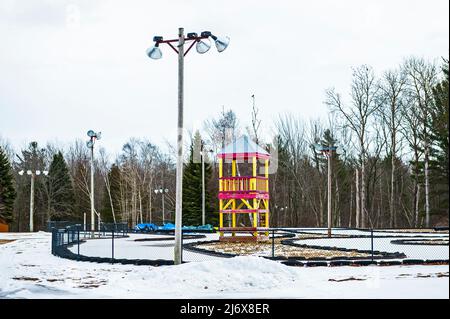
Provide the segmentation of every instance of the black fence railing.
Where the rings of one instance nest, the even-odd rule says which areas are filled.
[[[57,229],[64,229],[68,227],[72,227],[76,226],[80,228],[80,232],[81,231],[91,232],[92,230],[91,224],[89,223],[84,224],[79,222],[73,221],[47,221],[47,232],[52,232],[52,229],[56,228]],[[124,222],[120,223],[109,223],[101,222],[100,224],[96,223],[94,225],[94,232],[109,232],[113,231],[117,233],[123,233],[124,235],[128,234],[130,230],[127,223]]]

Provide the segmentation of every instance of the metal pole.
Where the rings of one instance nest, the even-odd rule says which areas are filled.
[[[182,232],[181,234],[182,222],[182,188],[183,166],[183,82],[184,60],[184,28],[179,28],[178,60],[178,125],[177,154],[176,184],[176,199],[175,222],[175,236],[174,259],[174,264],[177,265],[182,263],[182,245],[181,240]]]
[[[275,230],[272,230],[272,256],[274,259],[275,255],[275,247],[274,243],[275,237]]]
[[[331,237],[332,215],[331,210],[331,195],[332,191],[331,189],[331,185],[332,167],[331,169],[332,150],[329,150],[328,153],[328,196],[327,200],[328,210],[328,219],[327,224],[328,222],[328,237]]]
[[[34,225],[33,220],[34,216],[34,184],[35,174],[36,173],[32,172],[31,177],[31,182],[30,201],[30,223],[29,221],[30,232],[33,232],[34,230]]]
[[[203,145],[202,148],[201,154],[202,164],[202,225],[205,225],[206,223],[206,218],[205,199],[205,165],[204,156]]]
[[[80,255],[80,230],[78,226],[77,227],[77,233],[78,239],[77,237],[78,255],[78,259]]]
[[[371,249],[372,259],[372,263],[374,260],[374,240],[373,233],[373,229],[371,229]]]
[[[94,148],[92,144],[91,151],[91,192],[90,196],[91,204],[91,237],[94,238],[95,226],[94,199]]]
[[[165,223],[165,189],[162,189],[162,212],[163,226]]]
[[[114,227],[112,230],[112,263],[114,260]]]

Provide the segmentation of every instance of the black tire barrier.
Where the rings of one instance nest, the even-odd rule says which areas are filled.
[[[449,243],[433,243],[433,241],[438,241],[435,239],[428,240],[424,239],[418,239],[412,238],[414,239],[407,239],[393,240],[392,239],[391,244],[402,245],[416,245],[435,246],[449,246]]]
[[[327,267],[328,265],[328,263],[326,262],[315,262],[309,261],[311,262],[306,262],[305,265],[307,267]]]
[[[435,260],[425,260],[425,264],[442,265],[447,265],[449,264],[449,260],[448,259],[446,260],[439,260],[433,259]]]
[[[280,234],[275,234],[275,239],[292,238],[296,237],[296,234],[294,233],[282,233]],[[269,239],[272,240],[272,232],[269,231],[270,235],[269,234]]]
[[[389,266],[402,265],[402,261],[379,261],[378,264],[380,266]]]
[[[357,261],[353,261],[352,264],[354,266],[362,266],[377,265],[377,262],[376,261],[368,260],[355,260]]]
[[[332,266],[350,266],[352,265],[352,261],[349,261],[341,260],[339,261],[333,261],[329,262],[329,265]]]
[[[289,260],[281,263],[288,266],[294,266],[301,267],[305,266],[305,263],[303,262],[298,261],[294,260]]]
[[[68,248],[78,243],[77,242],[73,242],[69,244],[65,244],[53,248],[52,254],[61,258],[78,261],[88,262],[105,263],[118,263],[132,265],[142,265],[157,266],[172,265],[175,263],[171,260],[165,260],[159,259],[155,260],[139,259],[113,259],[109,257],[101,257],[80,255],[76,254],[69,250]]]
[[[402,261],[402,264],[405,265],[417,265],[424,264],[425,262],[425,260],[415,259],[406,259]]]

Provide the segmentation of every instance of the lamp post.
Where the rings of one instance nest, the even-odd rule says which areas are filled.
[[[155,194],[159,194],[158,193],[162,194],[162,221],[164,227],[165,221],[165,194],[169,192],[168,188],[164,189],[162,187],[158,189],[156,189],[154,190]]]
[[[34,232],[34,220],[33,222],[34,216],[34,184],[36,176],[40,176],[42,172],[46,177],[48,175],[48,171],[44,170],[45,171],[36,170],[34,171],[30,170],[26,170],[27,175],[31,176],[31,180],[30,199],[30,219],[29,224],[30,232]],[[25,172],[26,171],[22,170],[20,172],[19,170],[19,175],[23,176]]]
[[[331,237],[332,215],[331,206],[332,202],[331,199],[332,189],[331,185],[332,169],[332,154],[337,150],[337,146],[333,146],[315,145],[316,149],[323,153],[327,158],[328,160],[328,167],[327,171],[328,175],[327,180],[328,185],[327,186],[328,190],[327,201],[327,226],[328,230],[327,231],[328,237]]]
[[[178,39],[168,40],[164,40],[162,36],[156,36],[152,39],[156,44],[145,51],[149,57],[153,59],[158,59],[162,58],[162,52],[158,46],[162,43],[168,44],[178,55],[178,126],[177,149],[176,184],[175,226],[174,264],[181,264],[182,260],[182,245],[181,241],[182,215],[182,190],[183,150],[182,146],[183,142],[183,98],[184,76],[184,57],[196,43],[196,51],[201,54],[205,53],[210,49],[211,45],[209,38],[214,40],[217,49],[220,53],[227,48],[229,41],[228,37],[223,38],[215,36],[210,31],[203,31],[199,37],[197,33],[192,32],[187,34],[187,39],[184,34],[184,28],[179,28]],[[186,52],[184,49],[185,42],[191,42]],[[177,48],[172,44],[178,42]]]
[[[90,198],[91,206],[91,238],[95,237],[94,236],[95,228],[95,217],[94,196],[94,147],[95,141],[100,139],[101,137],[101,132],[96,133],[92,130],[88,130],[87,134],[90,138],[90,139],[86,144],[89,149],[90,147],[91,153],[91,182]]]

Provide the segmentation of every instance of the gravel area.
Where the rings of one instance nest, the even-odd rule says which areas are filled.
[[[281,244],[279,239],[275,241],[275,256],[280,257],[303,257],[307,259],[323,258],[344,257],[349,257],[368,258],[369,254],[354,252],[347,252],[335,250],[316,249],[295,247]],[[249,242],[237,243],[217,242],[215,243],[209,243],[196,246],[198,248],[221,253],[234,254],[242,256],[258,255],[259,256],[270,256],[272,253],[272,245],[270,242],[266,243],[255,243]]]

